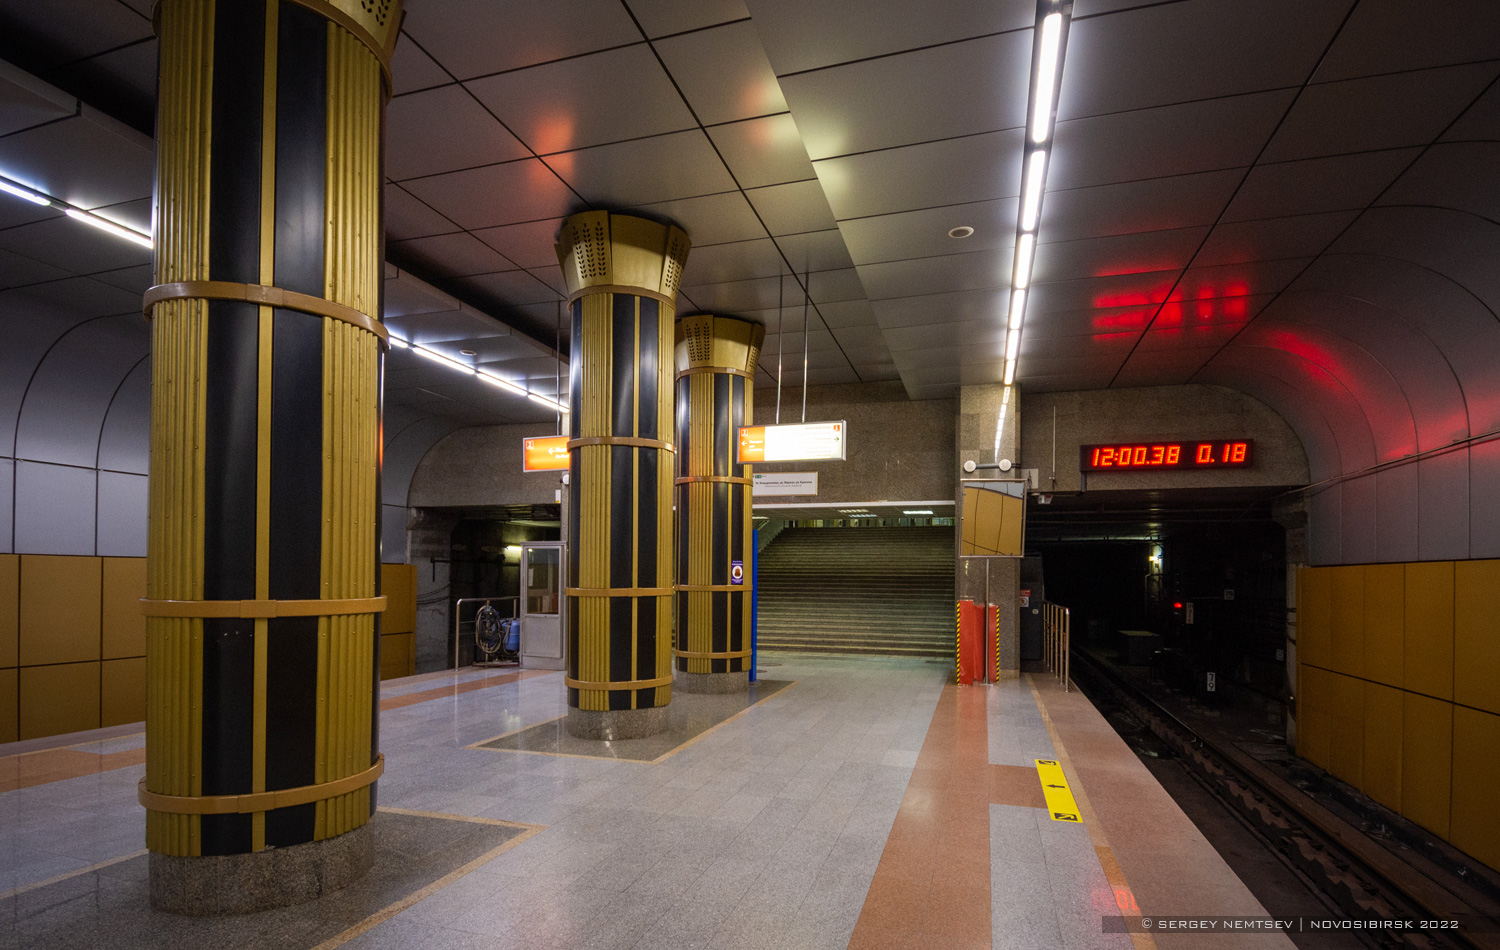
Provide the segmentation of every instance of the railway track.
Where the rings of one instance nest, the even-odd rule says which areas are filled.
[[[1460,921],[1461,930],[1431,929],[1359,932],[1368,947],[1423,950],[1500,950],[1500,933],[1486,932],[1499,915],[1491,898],[1453,879],[1421,856],[1405,858],[1394,855],[1237,747],[1208,739],[1083,651],[1072,654],[1072,679],[1096,704],[1117,706],[1129,712],[1177,756],[1191,774],[1244,823],[1332,909],[1352,919],[1425,922]]]

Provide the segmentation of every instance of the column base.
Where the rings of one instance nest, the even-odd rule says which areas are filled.
[[[375,840],[368,821],[360,827],[330,839],[247,854],[193,857],[180,857],[152,852],[149,856],[149,898],[152,909],[187,916],[206,917],[244,914],[304,903],[341,888],[363,877],[373,865]]]
[[[643,738],[665,732],[668,726],[668,708],[663,706],[654,708],[600,711],[569,708],[566,717],[566,727],[569,734],[577,738],[603,740],[615,740]]]
[[[749,687],[749,675],[747,671],[716,673],[692,673],[679,670],[675,672],[673,687],[688,693],[701,694],[723,694],[747,692]]]

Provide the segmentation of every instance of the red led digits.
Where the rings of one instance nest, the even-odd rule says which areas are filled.
[[[1145,469],[1171,469],[1244,468],[1253,465],[1253,440],[1233,441],[1192,441],[1125,443],[1086,445],[1080,447],[1080,470],[1085,472]]]

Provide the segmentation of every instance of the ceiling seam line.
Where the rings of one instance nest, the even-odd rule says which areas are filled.
[[[1415,167],[1441,140],[1442,136],[1500,82],[1499,74],[1462,109],[1458,111],[1450,122],[1399,172],[1365,205],[1345,227],[1326,244],[1323,250],[1317,255],[1261,308],[1257,317],[1275,304],[1285,290],[1293,286],[1324,255],[1349,233],[1390,189]],[[1189,377],[1189,381],[1195,378],[1215,359],[1237,340],[1241,334],[1256,318],[1252,318],[1227,340]]]
[[[1209,232],[1190,257],[1165,297],[1148,320],[1139,338],[1126,354],[1106,388],[1112,387],[1154,324],[1162,309],[1177,289],[1199,255],[1230,208],[1262,156],[1270,146],[1298,103],[1309,82],[1328,55],[1359,5],[1360,0],[1352,0],[1339,25],[1334,31],[1303,82],[1284,109],[1280,117],[1265,139],[1254,158],[1246,169],[1211,225]],[[1201,366],[1188,377],[1190,382],[1201,370]],[[1253,317],[1244,324],[1247,326],[1254,321]],[[1202,366],[1216,357],[1210,356]],[[1269,306],[1274,302],[1274,298],[1265,305]]]

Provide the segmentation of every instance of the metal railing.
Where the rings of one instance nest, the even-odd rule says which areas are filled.
[[[462,606],[467,603],[491,604],[497,602],[510,602],[510,611],[508,619],[518,618],[519,596],[498,596],[496,597],[471,597],[459,598],[454,605],[454,671],[460,670],[461,662],[460,640],[462,627],[467,625],[472,638],[475,620],[471,617],[466,623],[463,619]],[[514,665],[520,665],[518,657]]]
[[[1056,604],[1043,602],[1043,659],[1048,670],[1057,678],[1061,679],[1065,691],[1070,691],[1070,612],[1068,608]]]

